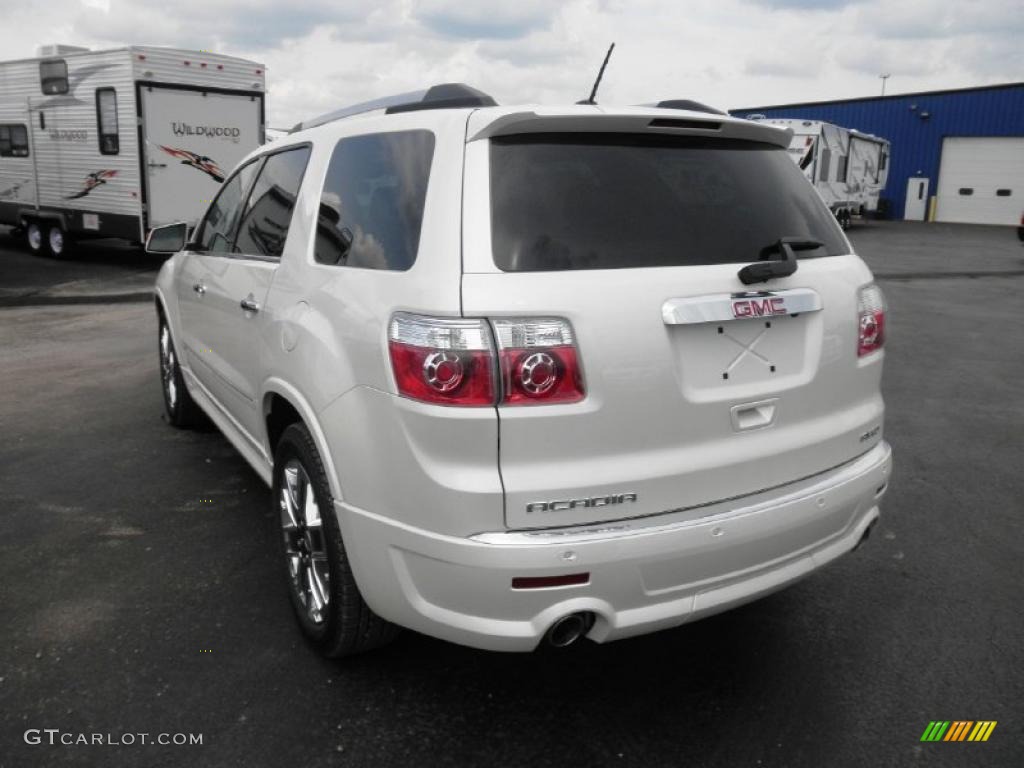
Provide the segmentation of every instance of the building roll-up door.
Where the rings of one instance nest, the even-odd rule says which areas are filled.
[[[946,137],[943,142],[936,203],[936,221],[951,222],[1017,225],[1024,210],[1024,137]]]

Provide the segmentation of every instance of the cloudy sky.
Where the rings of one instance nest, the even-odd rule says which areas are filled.
[[[152,44],[211,50],[255,59],[267,64],[269,125],[282,127],[342,105],[447,81],[463,81],[484,89],[502,103],[562,103],[586,97],[609,42],[618,43],[599,95],[599,101],[627,104],[686,97],[729,108],[878,94],[880,72],[890,73],[889,94],[1024,80],[1024,7],[1019,0],[583,0],[85,0],[2,0],[5,20],[0,29],[2,58],[32,57],[38,44],[57,42],[97,47]]]

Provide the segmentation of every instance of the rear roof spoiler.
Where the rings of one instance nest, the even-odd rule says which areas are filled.
[[[529,133],[581,133],[590,132],[659,134],[701,136],[711,136],[763,142],[788,148],[792,134],[791,129],[706,113],[689,112],[675,116],[668,115],[663,108],[626,108],[610,113],[596,107],[577,107],[561,110],[538,108],[534,110],[509,112],[492,117],[493,111],[476,112],[471,115],[467,143],[498,136]]]

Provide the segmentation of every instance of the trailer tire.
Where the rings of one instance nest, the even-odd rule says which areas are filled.
[[[42,255],[45,248],[43,227],[38,221],[28,221],[25,227],[25,239],[30,252],[36,255]]]
[[[55,258],[60,259],[68,257],[73,250],[73,241],[60,224],[52,224],[48,227],[47,234],[47,246],[50,254]]]

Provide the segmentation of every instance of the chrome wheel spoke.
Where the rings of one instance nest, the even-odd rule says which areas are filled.
[[[330,601],[330,589],[329,564],[323,532],[323,523],[314,490],[305,469],[296,458],[286,463],[282,473],[279,504],[281,524],[286,556],[293,589],[309,620],[317,624],[325,620],[324,611]]]
[[[281,490],[281,502],[280,500],[282,526],[286,532],[294,532],[298,530],[299,525],[294,504],[289,490],[286,488]]]

